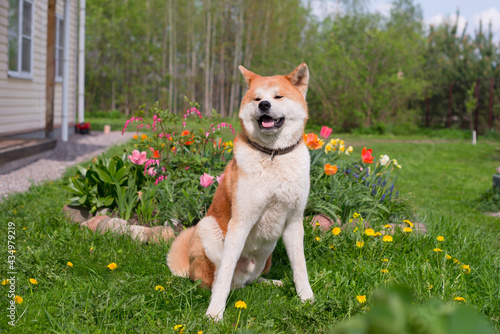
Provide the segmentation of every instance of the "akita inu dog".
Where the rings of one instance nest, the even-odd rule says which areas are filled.
[[[302,138],[308,115],[305,99],[310,75],[306,64],[302,64],[289,74],[267,77],[262,77],[240,66],[240,70],[246,81],[248,89],[242,100],[239,115],[242,131],[234,141],[234,157],[225,168],[224,176],[215,193],[213,201],[205,217],[195,226],[184,230],[174,241],[167,257],[167,264],[173,274],[201,281],[203,286],[212,289],[212,295],[206,315],[218,320],[222,319],[227,298],[231,288],[239,288],[251,283],[263,273],[267,273],[271,265],[271,256],[278,239],[282,236],[291,263],[296,291],[302,300],[313,300],[313,293],[309,283],[303,245],[303,214],[309,191],[310,155]]]

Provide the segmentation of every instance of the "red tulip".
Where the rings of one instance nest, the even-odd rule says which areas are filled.
[[[326,139],[331,135],[332,131],[332,129],[328,127],[324,126],[323,126],[320,132],[320,136],[325,139]]]
[[[362,157],[362,161],[365,163],[373,164],[373,160],[374,158],[372,155],[372,149],[368,149],[368,151],[365,146],[362,150],[361,157]]]

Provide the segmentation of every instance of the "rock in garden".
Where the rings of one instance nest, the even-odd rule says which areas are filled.
[[[334,220],[327,216],[322,214],[320,214],[313,216],[313,217],[310,224],[314,228],[318,227],[324,232],[329,230],[332,229],[335,222]],[[339,219],[337,217],[336,223],[340,225],[341,223]]]
[[[92,217],[92,215],[89,210],[85,208],[80,206],[76,206],[64,205],[63,210],[63,211],[66,215],[71,221],[76,223],[80,223],[84,222]]]
[[[175,234],[175,232],[172,228],[168,226],[164,227],[160,226],[155,226],[151,228],[150,228],[148,232],[148,241],[151,242],[157,243],[161,241],[167,241],[174,238]]]
[[[106,221],[101,221],[98,225],[96,229],[96,232],[98,232],[102,234],[108,231],[120,235],[128,233],[130,230],[130,226],[126,220],[119,218],[112,218]]]
[[[107,221],[110,220],[110,217],[106,216],[96,216],[87,221],[82,223],[81,226],[82,227],[86,227],[90,229],[95,232],[99,224],[101,223],[103,227],[104,227]]]
[[[500,174],[500,168],[499,166],[496,170],[496,174]]]
[[[150,228],[144,226],[138,225],[129,225],[130,235],[132,239],[137,241],[144,242],[148,241],[148,230],[150,230]]]

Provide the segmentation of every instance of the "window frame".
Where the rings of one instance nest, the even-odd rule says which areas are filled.
[[[34,0],[19,0],[18,5],[18,31],[17,36],[18,40],[17,67],[17,71],[15,71],[8,69],[8,76],[13,78],[26,79],[33,80],[33,72],[34,36]],[[22,42],[26,35],[23,34],[24,10],[24,3],[29,3],[31,6],[31,10],[30,35],[26,37],[29,38],[30,44],[30,51],[29,55],[30,61],[30,68],[28,72],[22,70]],[[9,68],[9,65],[6,67]]]
[[[61,14],[57,13],[56,16],[56,24],[55,49],[55,82],[60,83],[64,82],[63,81],[63,75],[58,75],[60,65],[63,66],[64,58],[61,60],[59,57],[59,50],[63,50],[62,54],[64,55],[64,38],[61,45],[59,45],[60,35],[60,26],[63,30],[64,28],[64,16]]]

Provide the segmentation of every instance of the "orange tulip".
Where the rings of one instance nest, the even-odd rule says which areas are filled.
[[[339,168],[335,165],[325,164],[324,169],[326,175],[333,175],[337,173],[338,169]]]
[[[304,141],[309,149],[314,150],[318,149],[322,147],[323,143],[318,137],[317,135],[313,133],[309,133],[309,134],[306,135],[306,134],[303,135]]]

